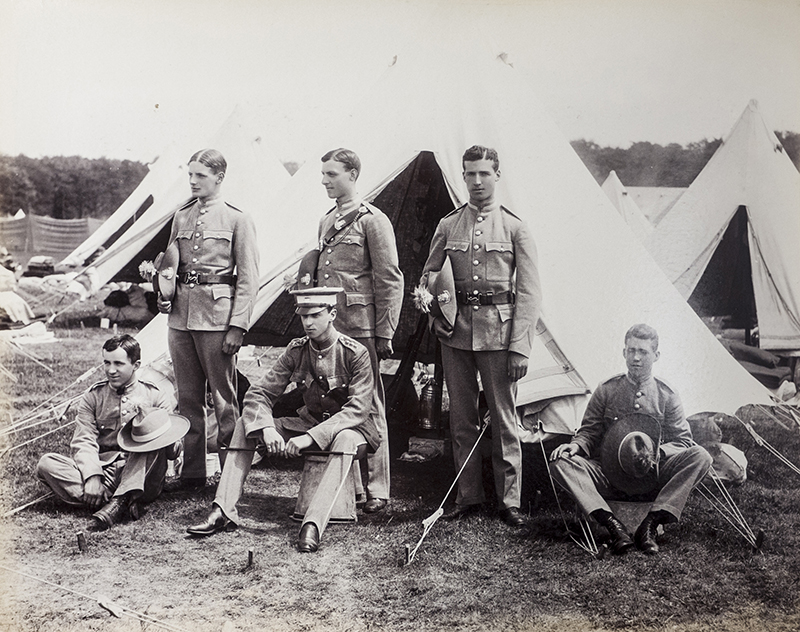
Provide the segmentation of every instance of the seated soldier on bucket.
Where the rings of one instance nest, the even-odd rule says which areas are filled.
[[[167,469],[167,461],[176,458],[181,450],[181,440],[189,428],[188,420],[172,413],[176,404],[174,397],[160,390],[155,384],[137,377],[141,354],[139,343],[127,333],[107,339],[102,348],[103,364],[106,379],[93,384],[83,395],[78,405],[74,433],[71,442],[72,458],[55,453],[42,455],[37,466],[37,477],[48,486],[60,500],[70,505],[87,506],[95,511],[93,518],[98,528],[108,528],[128,517],[138,518],[141,503],[151,503],[162,491]]]
[[[381,441],[373,415],[374,379],[369,353],[363,345],[340,333],[334,328],[336,296],[343,289],[326,287],[292,291],[306,336],[292,341],[270,370],[249,388],[244,400],[242,415],[237,421],[211,512],[205,522],[186,528],[189,534],[200,536],[210,535],[218,531],[235,529],[239,520],[236,507],[259,440],[263,441],[268,455],[298,457],[306,449],[330,451],[323,475],[310,501],[298,538],[297,547],[300,552],[315,552],[330,518],[336,495],[349,471],[359,447],[368,444],[368,449],[374,451]],[[302,393],[304,405],[297,412],[297,417],[273,418],[273,405],[293,380]]]
[[[691,490],[704,478],[712,463],[712,458],[703,448],[695,444],[678,395],[666,383],[652,375],[653,364],[659,357],[657,331],[648,325],[638,324],[627,330],[623,352],[628,371],[603,382],[592,395],[581,425],[572,441],[556,448],[551,454],[549,468],[553,479],[573,497],[585,515],[590,516],[610,531],[610,549],[617,554],[623,554],[635,545],[646,554],[655,555],[659,549],[656,539],[658,525],[678,522]],[[653,501],[649,512],[637,529],[633,539],[623,524],[612,512],[606,500],[621,500],[644,499]]]

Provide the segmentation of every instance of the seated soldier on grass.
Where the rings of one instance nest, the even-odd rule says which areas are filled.
[[[557,447],[551,454],[549,466],[553,479],[574,498],[583,513],[607,528],[610,534],[612,553],[623,554],[635,545],[646,554],[656,554],[659,549],[656,539],[659,524],[678,522],[692,488],[704,478],[712,463],[712,458],[705,449],[695,444],[678,395],[662,380],[652,375],[653,364],[659,357],[657,331],[648,325],[637,324],[626,333],[623,353],[628,371],[602,383],[592,395],[581,425],[572,442]],[[606,500],[632,499],[653,500],[651,509],[632,538],[624,525],[612,512]]]
[[[61,501],[71,505],[86,506],[97,511],[92,515],[98,529],[108,528],[128,517],[139,518],[139,503],[150,503],[161,493],[169,460],[174,459],[181,451],[181,439],[188,430],[188,420],[172,413],[175,407],[175,399],[150,382],[137,378],[141,354],[139,343],[127,333],[108,339],[103,346],[103,365],[106,378],[89,387],[78,403],[74,433],[71,442],[72,458],[55,453],[49,453],[42,456],[37,466],[37,475]]]
[[[329,520],[336,494],[352,466],[353,458],[361,445],[368,444],[368,449],[374,451],[381,441],[372,412],[375,393],[372,364],[366,347],[336,330],[333,323],[336,316],[336,295],[343,289],[327,287],[293,291],[306,336],[292,341],[275,363],[246,393],[241,417],[237,420],[229,453],[226,458],[212,509],[205,522],[186,528],[189,535],[204,536],[235,529],[239,520],[236,507],[259,440],[265,444],[267,454],[288,457],[298,457],[306,449],[330,451],[323,475],[309,503],[296,545],[300,552],[315,552]],[[273,418],[273,405],[291,382],[295,382],[303,397],[304,406],[299,409],[296,417]]]

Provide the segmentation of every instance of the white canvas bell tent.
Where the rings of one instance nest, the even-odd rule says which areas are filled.
[[[179,155],[174,146],[166,150],[152,163],[148,165],[148,172],[137,187],[111,216],[107,218],[97,230],[79,246],[59,263],[58,269],[66,271],[72,270],[85,266],[93,255],[100,249],[108,250],[154,203],[161,203],[171,186],[178,180],[185,182],[185,165],[187,156]]]
[[[277,197],[274,206],[291,226],[286,231],[276,230],[262,237],[262,268],[262,287],[270,290],[254,315],[253,329],[274,325],[283,276],[316,241],[319,216],[332,206],[319,182],[320,157],[328,150],[342,145],[358,152],[363,164],[359,190],[386,212],[399,233],[413,233],[398,243],[408,294],[419,278],[406,261],[413,255],[417,272],[421,267],[438,218],[467,199],[461,173],[461,154],[470,144],[483,144],[499,150],[502,175],[497,192],[502,203],[527,222],[537,242],[544,297],[543,321],[550,335],[538,337],[528,376],[519,385],[519,403],[533,403],[556,396],[583,393],[625,368],[622,353],[624,332],[635,322],[648,322],[660,332],[662,357],[656,368],[681,393],[688,413],[707,410],[732,411],[747,403],[770,403],[769,393],[732,359],[696,316],[631,232],[514,68],[500,55],[467,60],[463,41],[458,40],[452,58],[420,49],[400,57],[370,91],[354,101],[356,108],[339,129],[319,139],[316,159],[310,158]],[[578,426],[585,403],[565,406],[570,430]],[[400,318],[416,322],[416,315],[407,303]]]
[[[615,171],[612,169],[601,187],[626,223],[638,238],[642,241],[648,237],[653,230],[653,226],[643,213],[631,196],[626,188],[620,180]]]
[[[741,327],[752,326],[757,318],[761,348],[779,351],[800,350],[800,179],[800,175],[771,129],[766,125],[755,101],[751,101],[726,139],[691,185],[646,241],[647,248],[684,298],[688,299],[702,315],[732,314]]]
[[[111,279],[134,281],[142,281],[137,268],[143,260],[153,260],[158,253],[166,248],[172,218],[176,210],[190,200],[187,163],[190,156],[200,148],[215,148],[222,152],[228,165],[223,192],[226,201],[253,216],[259,238],[274,230],[268,219],[275,191],[283,187],[290,179],[289,173],[265,145],[261,135],[254,131],[248,117],[237,107],[215,135],[205,140],[204,144],[187,150],[180,164],[180,171],[166,190],[120,238],[81,274],[91,286],[91,292],[95,292]]]

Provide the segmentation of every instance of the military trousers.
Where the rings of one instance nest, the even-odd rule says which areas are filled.
[[[670,514],[675,521],[679,520],[686,502],[694,486],[705,477],[712,463],[712,458],[706,450],[699,446],[693,446],[659,462],[658,491],[646,497],[655,498],[650,511],[664,511]],[[586,516],[600,509],[611,513],[607,500],[627,500],[631,498],[623,492],[612,487],[602,471],[599,461],[575,455],[569,458],[561,458],[548,464],[553,480],[571,495]]]
[[[369,352],[374,374],[376,389],[374,407],[376,412],[374,418],[381,440],[380,445],[375,452],[369,454],[366,461],[367,473],[367,483],[366,496],[370,499],[377,498],[389,500],[390,496],[390,455],[388,435],[388,425],[386,415],[385,394],[380,371],[380,361],[378,357],[374,337],[368,337],[362,338],[354,337],[354,339],[365,346]],[[361,488],[361,478],[356,477],[357,491]]]
[[[206,383],[211,393],[218,426],[218,446],[229,446],[239,412],[237,394],[236,355],[226,354],[221,350],[226,331],[184,331],[170,328],[168,334],[169,349],[172,360],[178,394],[178,412],[190,421],[190,429],[184,439],[185,462],[181,474],[182,478],[206,478],[207,435],[206,414]],[[220,450],[221,463],[224,458],[224,451]]]
[[[516,384],[508,376],[508,351],[475,351],[458,349],[442,344],[442,357],[444,373],[450,401],[450,428],[456,472],[464,467],[458,482],[457,505],[462,506],[481,503],[485,500],[482,477],[481,453],[479,448],[466,460],[480,433],[482,422],[479,418],[479,375],[488,404],[491,420],[493,477],[499,509],[520,508],[522,459],[515,404]]]
[[[312,522],[316,524],[321,537],[329,521],[337,492],[345,480],[350,469],[358,465],[352,460],[359,446],[366,443],[366,439],[356,430],[346,429],[337,433],[330,446],[319,446],[314,448],[343,453],[329,455],[322,477],[310,501],[303,523]],[[239,518],[236,506],[242,494],[244,483],[249,473],[257,440],[248,438],[245,434],[244,425],[240,418],[236,423],[230,451],[225,461],[214,502],[231,521],[238,524]],[[313,427],[311,423],[295,417],[274,418],[275,428],[285,441],[302,434]],[[341,490],[341,493],[352,493],[352,490]],[[353,474],[359,473],[357,468]]]
[[[103,483],[112,496],[121,496],[130,492],[135,499],[148,504],[160,495],[163,488],[167,467],[167,448],[151,452],[141,453],[128,453],[127,457],[121,453],[117,459],[103,466]],[[37,477],[49,487],[60,500],[71,505],[83,505],[84,483],[81,472],[72,458],[54,453],[48,453],[41,457],[36,469]]]

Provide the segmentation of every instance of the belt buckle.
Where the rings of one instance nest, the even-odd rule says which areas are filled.
[[[191,283],[197,284],[199,281],[199,276],[195,270],[191,272],[185,273],[184,278],[184,283],[189,284],[193,284]]]
[[[324,421],[328,420],[331,416],[331,415],[328,411],[322,413],[322,421]]]
[[[466,301],[468,305],[480,305],[480,296],[481,295],[477,294],[466,295]]]

